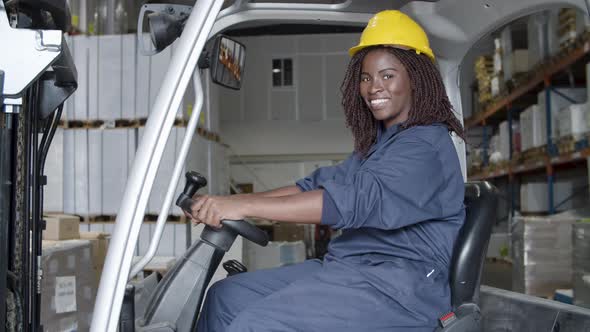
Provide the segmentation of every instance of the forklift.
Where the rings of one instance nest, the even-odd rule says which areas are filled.
[[[142,53],[148,56],[160,52],[176,40],[176,49],[145,127],[144,135],[138,147],[117,218],[100,283],[92,319],[91,331],[194,331],[201,304],[212,275],[238,235],[263,246],[269,241],[266,234],[248,222],[225,220],[220,230],[207,228],[162,280],[153,281],[145,309],[136,311],[135,291],[137,284],[129,282],[154,257],[171,205],[176,204],[186,211],[190,210],[192,197],[208,180],[197,172],[182,172],[205,97],[199,78],[192,75],[197,69],[209,71],[212,82],[233,89],[240,89],[243,75],[251,75],[244,68],[245,46],[223,34],[227,30],[281,24],[305,26],[322,25],[363,27],[374,13],[387,9],[398,9],[407,13],[421,23],[429,35],[449,97],[458,115],[462,119],[459,73],[463,57],[480,38],[512,20],[544,9],[566,5],[587,11],[586,0],[531,0],[509,1],[438,0],[424,1],[403,0],[341,1],[326,0],[293,2],[283,0],[265,1],[176,0],[172,1],[149,1],[142,5],[138,21],[137,37]],[[42,331],[39,320],[41,234],[43,229],[42,212],[43,161],[58,121],[63,103],[76,88],[76,71],[63,38],[69,16],[66,1],[2,0],[0,4],[0,33],[2,43],[11,45],[10,52],[0,51],[0,103],[2,119],[0,133],[4,142],[0,160],[1,191],[0,196],[2,259],[0,263],[0,290],[6,299],[0,308],[0,327],[12,331]],[[590,328],[590,310],[480,285],[481,273],[489,239],[495,219],[497,195],[495,187],[486,182],[466,183],[467,218],[456,244],[451,270],[452,312],[441,317],[439,331],[481,331],[489,320],[506,321],[503,331],[581,331]],[[148,252],[138,263],[132,265],[133,254],[156,173],[180,103],[191,78],[195,85],[196,105],[189,119],[186,132]],[[466,179],[465,144],[456,140],[457,153]],[[226,265],[230,273],[242,273],[246,269],[236,262]],[[180,197],[173,197],[180,180],[185,180],[185,187]],[[37,141],[38,133],[43,133],[41,143]],[[23,56],[30,56],[31,60],[23,62]]]
[[[70,30],[71,16],[66,0],[30,0],[26,1],[0,1],[0,38],[2,45],[0,53],[0,134],[2,145],[0,156],[0,297],[6,300],[0,301],[0,331],[42,331],[40,320],[41,306],[41,278],[42,232],[46,225],[42,217],[43,205],[43,186],[48,182],[44,172],[46,157],[61,116],[64,102],[77,89],[77,74],[72,57],[64,38],[64,33]]]

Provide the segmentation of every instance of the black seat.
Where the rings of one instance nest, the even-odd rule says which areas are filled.
[[[478,305],[481,274],[489,241],[493,226],[496,220],[497,200],[496,188],[488,182],[468,182],[465,189],[466,220],[460,232],[454,249],[451,268],[451,277],[450,281],[452,305],[454,311],[440,318],[441,326],[437,331],[444,332],[468,332],[481,330],[481,314]]]

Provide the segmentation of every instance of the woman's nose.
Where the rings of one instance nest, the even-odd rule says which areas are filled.
[[[373,80],[371,85],[370,88],[370,93],[374,94],[379,92],[383,91],[383,88],[381,80],[376,79],[374,80]]]

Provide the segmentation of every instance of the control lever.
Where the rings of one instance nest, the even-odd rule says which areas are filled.
[[[192,206],[194,202],[192,198],[197,191],[207,185],[207,179],[197,172],[190,171],[185,174],[186,178],[186,183],[182,193],[181,193],[176,202],[176,205],[183,209],[187,213],[192,215]],[[266,233],[255,226],[243,220],[222,220],[221,223],[223,227],[228,229],[237,234],[253,242],[262,246],[266,246],[269,241]]]
[[[193,203],[192,197],[196,194],[196,192],[207,185],[207,179],[197,172],[189,171],[185,173],[186,179],[186,183],[182,193],[179,196],[176,202],[176,205],[183,209],[187,213],[191,214],[192,209],[191,207]]]

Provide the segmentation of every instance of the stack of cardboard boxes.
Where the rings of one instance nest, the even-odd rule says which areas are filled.
[[[584,14],[574,8],[561,8],[558,13],[558,20],[557,35],[559,42],[560,48],[565,48],[573,44],[578,37],[584,32],[586,25]]]
[[[492,97],[491,90],[491,83],[492,77],[494,70],[494,64],[492,56],[481,56],[476,59],[475,65],[475,70],[478,86],[478,100],[480,104],[484,104],[490,101]]]
[[[103,267],[109,238],[106,233],[80,233],[79,228],[79,217],[60,214],[45,215],[46,229],[43,234],[43,250],[41,262],[41,267],[43,271],[42,286],[42,304],[41,321],[47,331],[88,331],[101,272]]]

